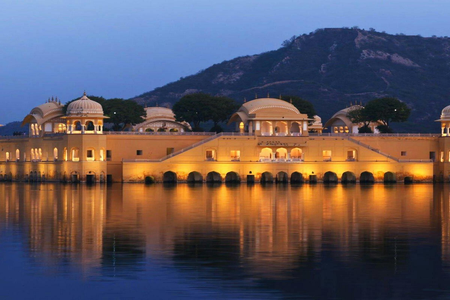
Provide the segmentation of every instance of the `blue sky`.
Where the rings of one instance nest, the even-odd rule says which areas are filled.
[[[385,0],[340,0],[305,1],[299,0],[208,0],[120,0],[76,0],[2,0],[0,15],[0,85],[2,108],[0,112],[0,124],[22,119],[33,107],[43,103],[51,96],[56,96],[65,102],[82,95],[83,91],[108,98],[117,97],[129,98],[189,75],[214,64],[237,57],[277,49],[285,39],[326,27],[349,27],[372,28],[390,33],[419,34],[423,36],[450,36],[450,1],[445,0]]]

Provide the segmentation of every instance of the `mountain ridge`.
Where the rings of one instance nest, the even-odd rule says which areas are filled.
[[[284,42],[281,48],[263,53],[239,57],[213,65],[192,75],[132,98],[140,104],[153,105],[172,105],[183,96],[195,92],[203,92],[215,95],[224,95],[235,99],[239,102],[269,95],[276,98],[280,95],[296,95],[312,102],[320,116],[325,120],[351,103],[365,103],[373,98],[389,96],[396,97],[408,104],[413,110],[408,122],[396,126],[397,131],[422,132],[438,132],[439,125],[432,122],[439,118],[441,109],[448,105],[450,70],[450,39],[446,37],[428,37],[386,34],[370,30],[339,28],[318,29],[313,33],[296,36]]]

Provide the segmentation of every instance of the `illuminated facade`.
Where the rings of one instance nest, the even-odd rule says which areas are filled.
[[[101,105],[85,96],[69,105],[65,114],[59,101],[52,100],[31,110],[22,123],[30,127],[29,137],[3,137],[0,141],[2,148],[0,155],[0,180],[35,181],[104,182],[144,182],[147,177],[152,177],[158,182],[309,182],[410,182],[450,181],[450,141],[449,137],[450,119],[450,109],[445,108],[439,120],[442,124],[442,134],[382,134],[364,135],[352,134],[354,128],[348,127],[348,133],[321,134],[323,128],[320,117],[309,118],[289,103],[278,99],[266,98],[257,99],[247,102],[231,117],[230,123],[236,123],[236,132],[218,134],[186,132],[189,128],[187,124],[176,122],[170,109],[156,107],[147,109],[147,120],[136,126],[133,132],[103,132],[104,115]],[[332,118],[342,114],[342,110]]]

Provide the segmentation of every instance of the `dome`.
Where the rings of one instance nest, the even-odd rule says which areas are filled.
[[[160,107],[147,107],[146,109],[145,107],[146,113],[146,118],[147,120],[152,119],[162,119],[175,120],[175,116],[173,112],[170,108]]]
[[[69,104],[67,110],[67,115],[85,115],[92,116],[90,115],[99,116],[103,116],[103,110],[101,105],[97,102],[90,99],[84,93],[83,97]]]
[[[441,117],[439,118],[444,119],[450,120],[450,105],[448,106],[447,106],[443,109],[441,113]]]
[[[278,99],[270,98],[260,98],[244,103],[235,114],[234,113],[227,124],[238,121],[246,122],[250,120],[261,120],[265,119],[270,120],[282,119],[287,120],[310,120],[306,114],[302,114],[294,105],[286,101]]]

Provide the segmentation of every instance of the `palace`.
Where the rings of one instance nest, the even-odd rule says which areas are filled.
[[[190,132],[190,124],[177,122],[171,109],[158,107],[148,108],[145,120],[128,132],[103,131],[105,116],[101,105],[84,95],[79,99],[69,104],[64,114],[61,102],[53,100],[36,107],[24,118],[23,125],[29,126],[29,136],[12,136],[0,137],[0,180],[6,181],[119,182],[143,182],[150,179],[160,182],[211,182],[289,182],[293,183],[312,182],[340,182],[344,183],[363,182],[450,182],[450,106],[444,108],[438,121],[442,129],[439,134],[357,134],[359,124],[353,124],[345,115],[351,107],[338,112],[325,124],[332,133],[322,133],[323,127],[320,117],[309,118],[290,103],[279,99],[261,98],[244,103],[228,122],[236,124],[236,132],[212,133]]]

